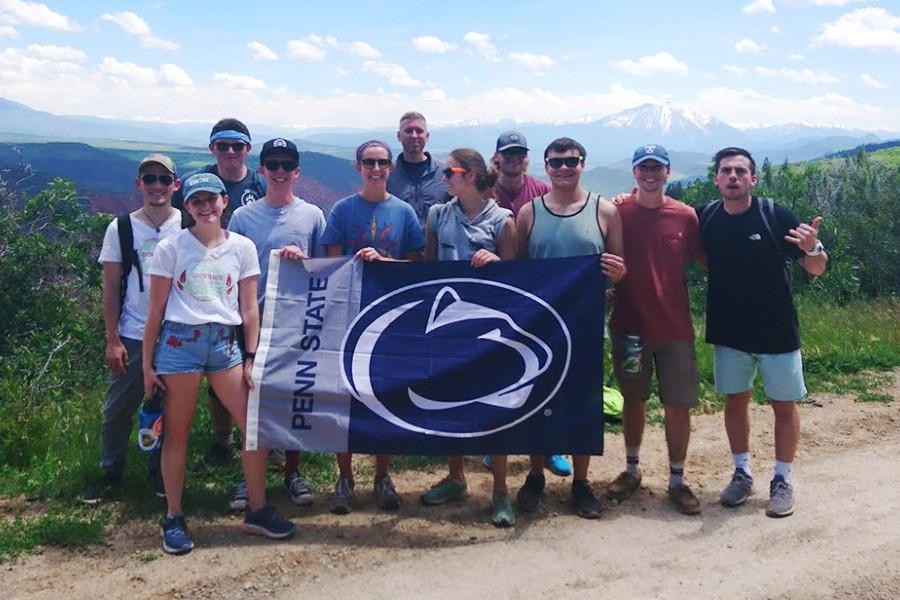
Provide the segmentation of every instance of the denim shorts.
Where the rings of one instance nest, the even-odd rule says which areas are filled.
[[[735,394],[751,390],[758,366],[761,375],[765,392],[769,399],[777,401],[798,401],[805,397],[807,393],[803,376],[801,350],[786,353],[772,354],[757,354],[749,353],[725,346],[715,346],[715,385],[718,392],[728,394]]]
[[[237,339],[235,326],[216,323],[193,325],[164,321],[157,342],[154,358],[155,368],[158,375],[190,373],[209,373],[227,370],[242,362],[242,356]]]

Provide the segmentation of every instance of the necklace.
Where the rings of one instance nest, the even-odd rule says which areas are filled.
[[[160,233],[161,227],[171,216],[171,207],[169,211],[164,217],[161,222],[158,223],[152,219],[146,209],[142,209],[142,213],[145,219],[150,222],[155,229],[157,233]]]

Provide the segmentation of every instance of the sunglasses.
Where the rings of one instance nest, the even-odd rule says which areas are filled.
[[[460,167],[448,167],[443,170],[443,175],[445,179],[449,179],[455,174],[463,174],[468,172],[470,170]]]
[[[167,175],[162,175],[158,176],[155,174],[150,173],[146,173],[141,176],[141,181],[146,185],[152,185],[158,181],[161,185],[166,186],[170,186],[175,180],[173,176]]]
[[[512,148],[500,152],[501,156],[508,158],[523,158],[528,155],[528,150],[523,148]]]
[[[215,147],[218,151],[222,152],[226,152],[230,149],[235,153],[239,153],[243,151],[248,146],[242,142],[226,143],[228,142],[216,142]]]
[[[583,162],[584,158],[580,156],[576,157],[569,157],[561,158],[557,157],[553,158],[545,158],[545,163],[554,169],[559,169],[564,165],[569,168],[575,168]]]
[[[266,169],[273,172],[278,170],[280,166],[285,172],[292,172],[298,168],[298,162],[290,160],[281,160],[272,159],[264,161],[264,165]]]
[[[195,198],[193,197],[188,200],[188,204],[195,207],[199,208],[205,206],[214,206],[219,200],[221,196],[214,196],[216,197],[202,198]]]
[[[359,161],[362,166],[369,169],[373,168],[377,165],[378,167],[385,168],[389,167],[391,164],[391,160],[386,158],[378,159],[364,158]]]

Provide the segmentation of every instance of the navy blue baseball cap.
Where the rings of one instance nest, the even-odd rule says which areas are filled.
[[[501,152],[508,149],[515,148],[520,148],[528,150],[527,141],[524,135],[517,131],[508,131],[503,133],[498,137],[496,145],[496,151]]]
[[[265,142],[260,153],[260,162],[264,161],[267,157],[273,154],[285,154],[292,157],[295,161],[299,161],[299,152],[295,143],[290,140],[283,138],[275,138]]]
[[[666,149],[660,145],[645,145],[636,149],[633,155],[632,165],[633,167],[648,160],[653,160],[665,166],[670,166],[670,160]]]

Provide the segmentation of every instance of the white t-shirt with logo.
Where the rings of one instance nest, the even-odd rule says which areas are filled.
[[[173,211],[172,215],[162,224],[159,230],[132,215],[131,219],[134,243],[143,276],[144,291],[141,292],[137,265],[133,265],[129,274],[124,302],[120,314],[118,328],[119,336],[141,341],[148,311],[150,277],[148,270],[156,248],[160,241],[181,231],[181,211]],[[118,235],[118,219],[114,219],[107,228],[98,261],[102,263],[123,263]]]
[[[238,283],[245,278],[260,275],[260,269],[256,249],[252,241],[237,233],[227,232],[225,242],[211,250],[200,243],[187,228],[164,240],[158,245],[149,269],[149,274],[172,278],[172,285],[165,311],[165,320],[192,325],[211,323],[238,325],[242,323],[238,297]]]

